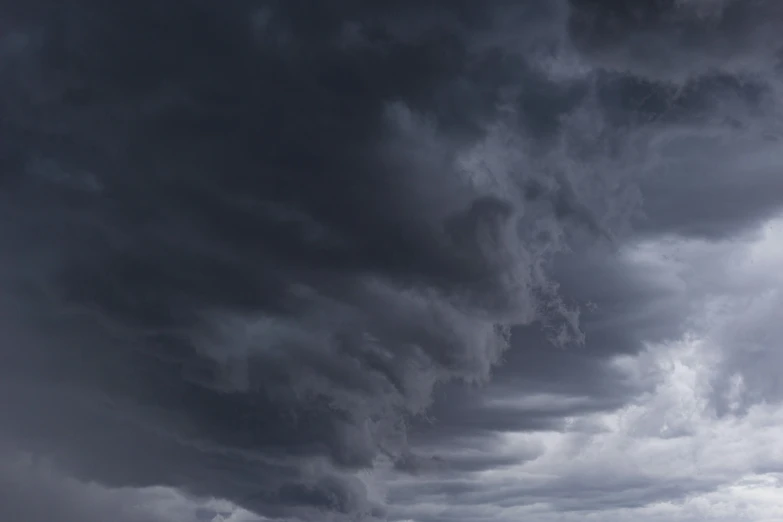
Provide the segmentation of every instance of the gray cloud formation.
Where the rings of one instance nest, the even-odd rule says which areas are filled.
[[[130,490],[112,490],[104,488],[97,484],[81,483],[50,467],[47,462],[34,456],[15,453],[3,448],[0,469],[0,515],[6,520],[15,520],[27,522],[45,522],[55,520],[62,522],[98,522],[106,520],[116,520],[122,522],[184,522],[192,519],[195,510],[189,508],[185,499],[162,495],[153,491],[141,492]]]
[[[43,453],[77,476],[114,485],[172,485],[196,494],[226,497],[268,516],[320,517],[321,510],[353,516],[381,516],[351,471],[371,465],[376,455],[405,451],[405,417],[423,412],[438,381],[483,381],[508,344],[508,324],[550,317],[560,306],[541,265],[556,244],[539,225],[553,210],[523,214],[524,182],[540,185],[541,196],[558,188],[537,173],[473,180],[457,166],[459,145],[476,141],[480,128],[493,120],[501,81],[480,74],[496,57],[467,40],[492,21],[433,3],[428,18],[385,6],[325,6],[315,2],[275,6],[243,4],[218,9],[202,3],[83,4],[22,14],[7,66],[14,81],[3,87],[7,162],[5,181],[8,306],[10,339],[2,386],[19,400],[2,408],[8,432],[26,450]]]
[[[537,459],[542,448],[511,454],[492,452],[493,440],[511,431],[563,429],[572,417],[616,408],[656,383],[627,380],[609,361],[682,336],[694,299],[678,283],[661,279],[617,254],[624,242],[670,234],[721,239],[738,235],[779,210],[783,195],[774,160],[778,84],[774,24],[781,16],[773,2],[729,3],[709,13],[692,3],[654,2],[640,10],[626,2],[509,2],[486,7],[473,2],[235,2],[223,7],[200,1],[75,2],[67,6],[41,0],[22,7],[2,2],[3,21],[0,150],[2,327],[6,336],[1,373],[3,433],[21,449],[47,456],[73,476],[115,487],[173,486],[195,495],[223,497],[269,518],[316,520],[372,520],[388,513],[357,472],[387,458],[400,471],[454,477]],[[551,496],[579,499],[561,510],[639,505],[705,488],[700,482],[630,484],[640,492],[588,499],[585,476],[554,481],[548,493],[526,489],[524,503]],[[486,492],[458,491],[465,502],[485,503]],[[413,492],[389,501],[406,504]]]

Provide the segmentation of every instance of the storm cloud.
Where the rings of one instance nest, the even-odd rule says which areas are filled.
[[[4,483],[30,454],[55,471],[20,473],[23,490],[8,512],[23,520],[47,519],[45,508],[23,500],[37,491],[81,519],[137,503],[154,487],[176,492],[179,507],[215,498],[244,510],[229,520],[511,520],[583,512],[615,515],[717,494],[749,473],[763,474],[757,457],[703,474],[663,467],[646,459],[654,452],[642,443],[653,437],[681,456],[707,437],[709,423],[742,432],[730,419],[751,424],[783,397],[772,368],[778,360],[774,322],[780,279],[772,277],[783,188],[779,148],[781,7],[770,1],[541,2],[240,0],[221,4],[199,0],[0,3],[0,210],[0,436]],[[683,385],[699,414],[675,419]],[[158,511],[128,509],[128,521],[157,521]],[[199,518],[221,515],[201,507]]]

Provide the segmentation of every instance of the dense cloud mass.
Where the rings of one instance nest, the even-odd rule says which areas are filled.
[[[722,520],[738,513],[702,512],[742,481],[780,476],[783,455],[714,465],[698,448],[727,448],[764,417],[783,397],[777,374],[780,294],[781,229],[775,218],[783,208],[780,101],[783,6],[771,0],[539,1],[236,0],[0,2],[0,379],[0,480],[23,493],[5,497],[0,515],[33,522],[60,511],[74,520],[102,520],[115,511],[131,522],[198,519],[311,521],[570,520],[588,512],[607,520],[663,520],[676,506],[681,520]],[[179,514],[138,507],[152,488],[170,488]],[[700,453],[689,466],[660,451],[679,455]],[[750,520],[775,519],[769,511],[740,514]],[[226,513],[198,498],[227,502]]]

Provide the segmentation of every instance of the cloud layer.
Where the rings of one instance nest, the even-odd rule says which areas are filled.
[[[111,492],[164,486],[194,497],[223,499],[272,520],[476,520],[527,516],[525,509],[617,513],[718,493],[743,474],[657,470],[642,439],[687,440],[676,451],[691,451],[709,425],[731,434],[731,418],[750,423],[783,396],[774,374],[778,280],[768,275],[775,265],[783,184],[779,175],[780,6],[768,1],[593,2],[390,2],[240,1],[221,6],[200,0],[60,3],[38,0],[23,7],[0,1],[0,167],[0,326],[4,336],[0,374],[2,434],[11,455],[37,454],[73,483],[94,483]],[[678,419],[670,390],[681,385],[699,390],[682,394],[709,412],[698,426]],[[700,383],[672,381],[661,356],[690,360]],[[57,499],[60,488],[32,481],[29,486]],[[663,417],[668,430],[650,432]]]

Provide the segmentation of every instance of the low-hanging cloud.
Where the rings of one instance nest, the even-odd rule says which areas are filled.
[[[512,157],[483,172],[463,164],[481,160],[486,150],[503,152],[515,135],[495,115],[501,82],[479,72],[494,56],[469,40],[491,22],[433,2],[425,19],[383,6],[325,6],[309,1],[289,6],[238,4],[222,9],[198,2],[173,5],[139,3],[110,6],[84,1],[67,9],[18,14],[15,41],[8,44],[7,69],[14,81],[4,84],[6,170],[3,194],[6,207],[4,278],[9,311],[4,390],[20,399],[3,407],[6,429],[23,449],[43,453],[76,476],[117,486],[170,485],[201,495],[225,497],[269,516],[314,517],[323,510],[353,516],[382,516],[382,507],[371,504],[353,470],[371,466],[378,455],[405,453],[407,417],[425,412],[436,384],[453,380],[484,382],[508,345],[510,323],[552,322],[560,339],[577,334],[573,316],[559,300],[545,272],[545,259],[562,246],[554,210],[524,208],[524,182],[539,184],[543,195],[559,188],[536,172],[511,172],[528,167]],[[406,20],[424,23],[420,29],[404,25]]]
[[[563,429],[575,416],[617,408],[655,383],[630,381],[608,361],[684,335],[689,326],[681,320],[695,303],[684,288],[622,255],[624,243],[671,234],[716,241],[742,234],[779,210],[783,196],[774,158],[778,83],[774,23],[781,15],[774,3],[655,2],[645,9],[615,2],[507,2],[487,6],[471,2],[238,1],[224,6],[198,0],[57,3],[39,0],[23,7],[1,2],[0,187],[0,318],[4,338],[0,379],[2,434],[20,450],[43,455],[72,477],[113,487],[171,486],[197,496],[225,498],[266,518],[288,520],[368,520],[385,518],[390,510],[364,471],[388,464],[390,473],[459,476],[536,460],[545,448],[494,454],[491,441],[509,432]],[[668,487],[643,482],[640,496],[597,499],[625,508],[714,485],[685,479]],[[551,485],[571,490],[592,478],[573,475]]]

